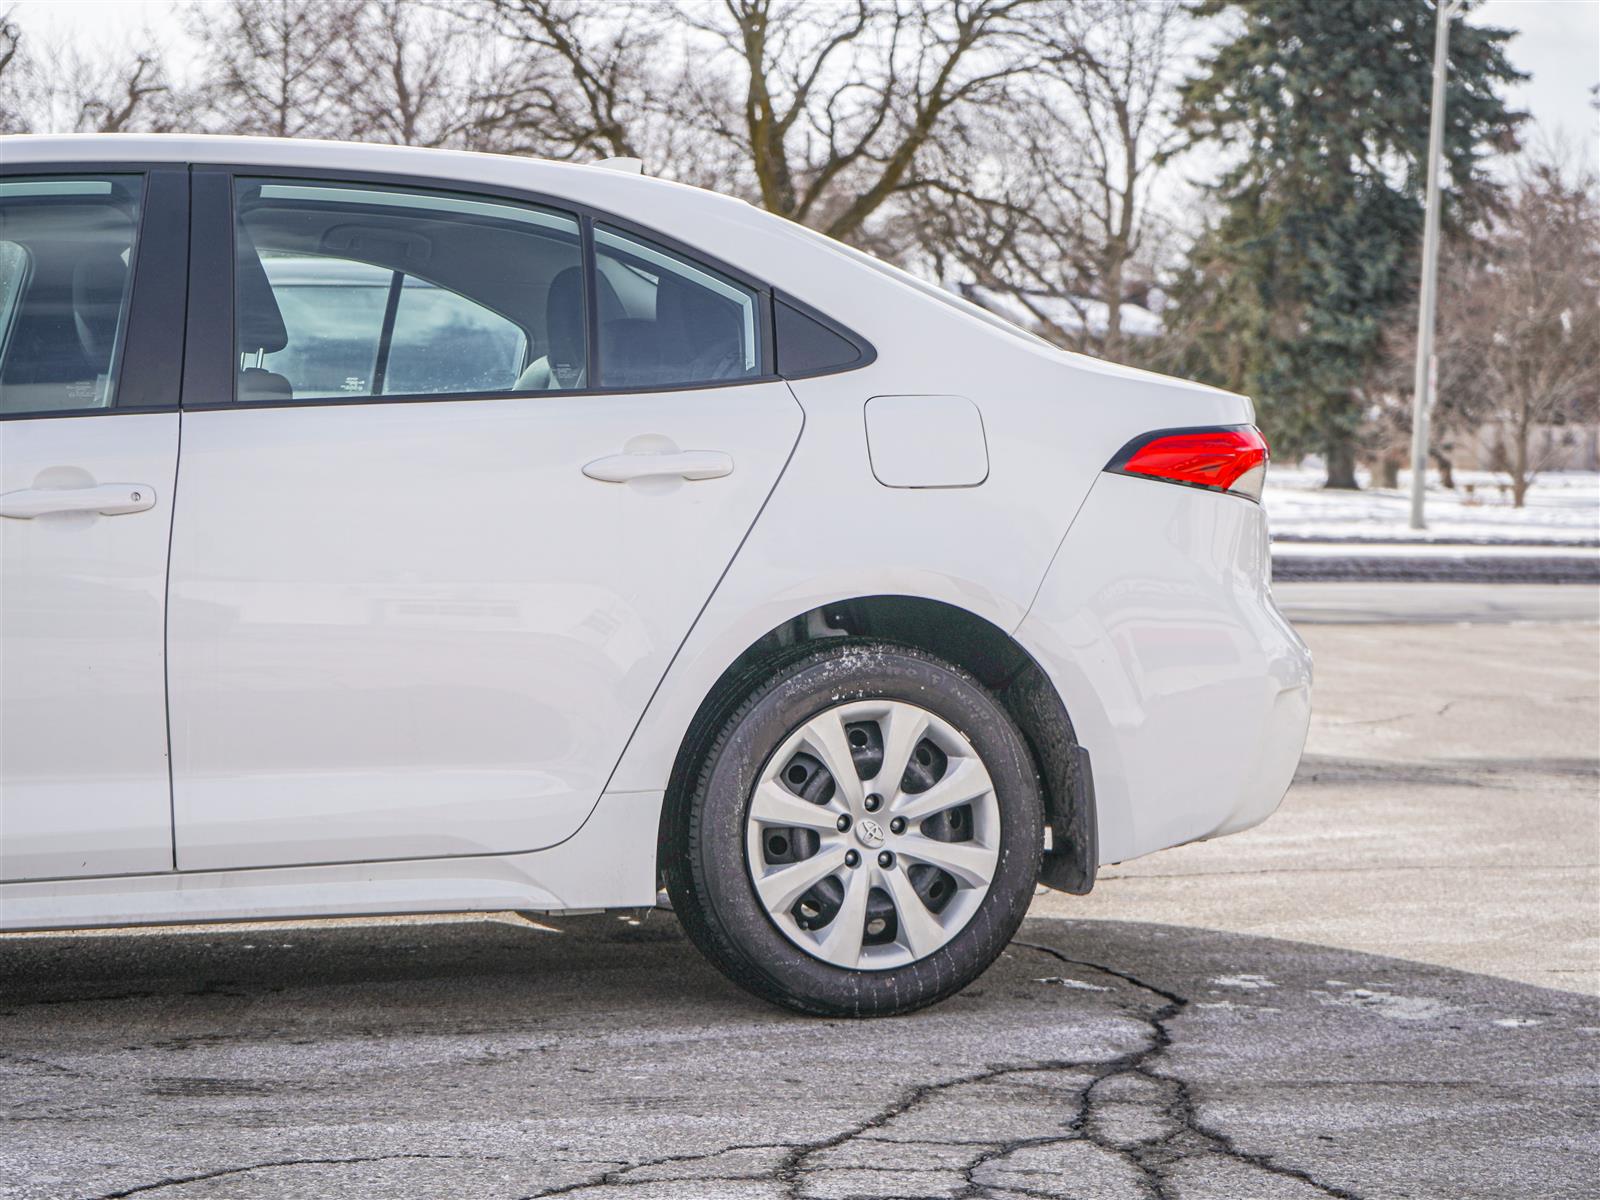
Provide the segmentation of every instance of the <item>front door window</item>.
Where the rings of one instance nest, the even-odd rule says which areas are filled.
[[[110,408],[115,400],[116,365],[125,331],[142,182],[138,176],[0,180],[0,414],[45,413]]]

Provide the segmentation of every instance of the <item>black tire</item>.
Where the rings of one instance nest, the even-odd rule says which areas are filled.
[[[912,1011],[951,996],[981,975],[1010,942],[1027,911],[1040,869],[1043,840],[1043,811],[1037,772],[1025,742],[998,701],[969,674],[918,649],[875,640],[839,638],[806,647],[771,666],[758,684],[707,733],[702,756],[685,775],[663,847],[667,888],[684,929],[715,966],[741,987],[780,1005],[814,1015],[884,1016]],[[778,929],[757,895],[746,861],[746,823],[753,788],[764,765],[788,736],[817,714],[843,701],[869,699],[903,700],[932,712],[962,732],[989,772],[1001,822],[999,858],[988,891],[963,928],[929,956],[888,970],[846,969],[807,954]]]

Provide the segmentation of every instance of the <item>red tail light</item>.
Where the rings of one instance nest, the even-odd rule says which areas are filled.
[[[1154,431],[1131,440],[1107,465],[1107,471],[1154,479],[1238,495],[1260,501],[1269,454],[1267,443],[1254,425]]]

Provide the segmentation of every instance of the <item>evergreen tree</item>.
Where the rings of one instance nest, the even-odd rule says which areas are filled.
[[[1221,214],[1199,239],[1175,291],[1171,320],[1178,365],[1202,378],[1253,395],[1273,445],[1289,455],[1320,451],[1329,465],[1329,486],[1353,487],[1356,440],[1363,416],[1362,389],[1380,363],[1380,330],[1414,291],[1422,227],[1435,21],[1433,0],[1201,0],[1199,16],[1236,16],[1240,32],[1204,60],[1182,91],[1184,125],[1197,137],[1214,139],[1234,163],[1212,187]],[[1493,195],[1482,168],[1487,154],[1511,148],[1521,115],[1508,111],[1495,89],[1523,77],[1504,57],[1509,30],[1468,25],[1457,17],[1451,31],[1444,154],[1449,208],[1484,205]]]

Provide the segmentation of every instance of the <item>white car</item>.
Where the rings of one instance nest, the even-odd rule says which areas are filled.
[[[736,200],[625,169],[391,147],[195,136],[0,138],[0,928],[12,930],[406,912],[586,910],[654,905],[663,885],[691,938],[736,982],[808,1013],[885,1014],[936,1002],[979,976],[1017,929],[1038,884],[1086,893],[1101,865],[1253,826],[1277,806],[1296,768],[1309,718],[1309,653],[1273,604],[1261,489],[1267,454],[1246,398],[1065,353],[914,277]]]

